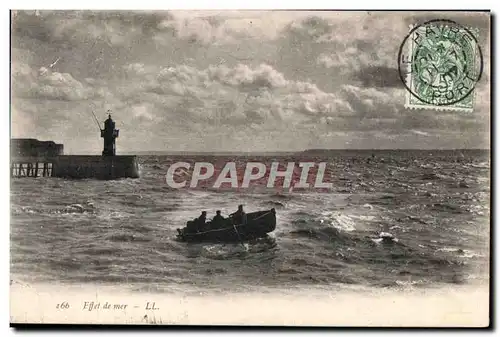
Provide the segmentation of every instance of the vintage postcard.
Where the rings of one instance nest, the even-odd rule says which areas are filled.
[[[241,326],[416,327],[488,327],[490,323],[490,110],[491,13],[484,11],[179,11],[77,11],[11,10],[10,263],[10,323],[131,324]]]

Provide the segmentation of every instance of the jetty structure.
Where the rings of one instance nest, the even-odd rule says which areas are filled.
[[[64,146],[51,141],[41,141],[36,139],[16,138],[11,139],[10,150],[11,177],[51,177],[81,179],[91,179],[110,180],[124,178],[139,178],[139,167],[136,156],[130,155],[116,155],[116,139],[119,135],[119,131],[109,113],[108,118],[104,123],[103,130],[95,117],[100,130],[100,135],[103,139],[104,147],[101,155],[64,155]]]

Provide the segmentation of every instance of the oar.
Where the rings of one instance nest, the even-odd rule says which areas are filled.
[[[230,216],[230,220],[237,235],[241,245],[244,247],[245,247],[243,243],[243,242],[234,222],[234,218]]]
[[[233,227],[237,235],[241,245],[244,247],[245,247],[239,233],[236,228],[236,226],[233,222]]]

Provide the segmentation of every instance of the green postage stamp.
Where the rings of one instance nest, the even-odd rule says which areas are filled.
[[[406,95],[405,107],[431,109],[472,111],[474,107],[474,87],[481,77],[483,66],[482,54],[474,31],[449,20],[432,20],[420,25],[413,26],[401,45],[398,57],[399,74],[407,90]]]

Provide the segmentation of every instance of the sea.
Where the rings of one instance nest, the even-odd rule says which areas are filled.
[[[327,162],[327,175],[334,186],[327,191],[280,189],[265,186],[249,189],[173,189],[165,183],[165,174],[172,163],[186,160],[186,155],[138,155],[141,178],[108,181],[49,178],[11,178],[10,272],[11,284],[98,285],[116,287],[132,292],[165,293],[190,293],[261,292],[283,289],[340,289],[354,287],[369,289],[398,289],[485,284],[489,282],[490,234],[490,152],[486,150],[424,151],[389,150],[385,151],[336,151],[298,154],[248,155],[188,155],[190,161],[281,162]],[[209,219],[219,209],[224,216],[234,211],[242,203],[247,212],[276,208],[277,227],[268,237],[245,243],[187,243],[176,240],[177,230],[206,209]]]

